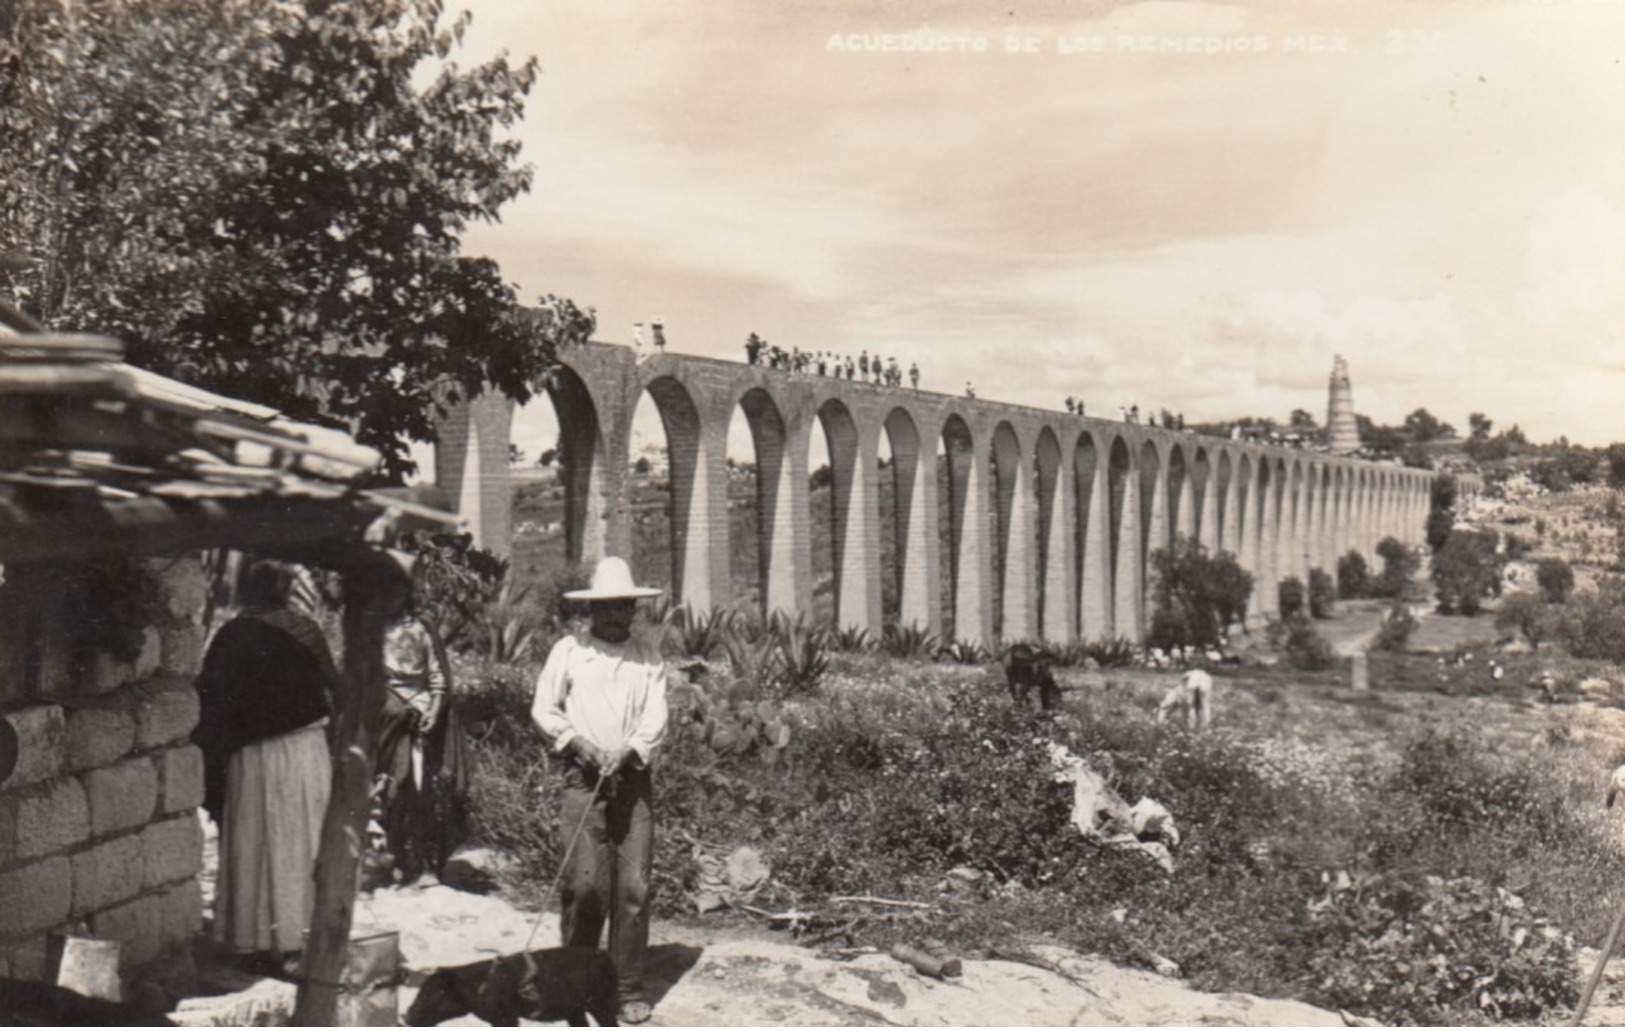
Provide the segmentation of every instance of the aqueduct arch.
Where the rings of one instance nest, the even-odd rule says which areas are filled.
[[[560,420],[567,554],[589,562],[606,553],[631,554],[629,466],[632,415],[645,392],[658,408],[670,451],[672,586],[675,598],[699,610],[731,604],[729,549],[751,547],[758,557],[756,590],[769,611],[810,612],[814,586],[808,456],[812,432],[825,432],[830,448],[836,620],[880,633],[882,534],[890,532],[899,619],[942,634],[950,619],[956,638],[988,644],[1024,637],[1058,642],[1120,634],[1140,639],[1145,629],[1149,553],[1182,533],[1215,550],[1231,551],[1256,578],[1253,615],[1273,613],[1278,579],[1318,566],[1333,572],[1337,558],[1355,549],[1374,562],[1374,547],[1386,535],[1414,545],[1422,541],[1431,473],[1025,407],[666,353],[641,358],[624,346],[589,344],[567,348],[548,388]],[[467,519],[480,545],[506,554],[511,536],[506,453],[513,406],[489,395],[454,410],[442,424],[436,478]],[[730,421],[743,410],[757,459],[756,540],[729,540],[726,445]],[[896,507],[889,525],[881,520],[879,450],[883,437],[891,449],[890,484]]]

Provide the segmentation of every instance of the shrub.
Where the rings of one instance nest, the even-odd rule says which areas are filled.
[[[1293,669],[1303,671],[1323,671],[1331,668],[1337,660],[1332,646],[1305,618],[1299,616],[1288,623],[1284,652],[1288,663]]]
[[[1560,609],[1547,601],[1541,596],[1531,593],[1519,593],[1504,598],[1496,614],[1495,627],[1504,632],[1510,630],[1520,633],[1532,648],[1538,648],[1542,641],[1551,639],[1561,628]]]
[[[722,640],[734,616],[729,611],[715,606],[708,613],[696,614],[684,604],[656,614],[666,628],[662,639],[663,651],[669,655],[707,659],[722,648]]]
[[[1445,546],[1455,521],[1454,505],[1457,495],[1457,485],[1454,477],[1448,474],[1440,474],[1433,479],[1430,488],[1430,509],[1425,525],[1425,538],[1431,550],[1436,553]]]
[[[1247,599],[1252,589],[1253,577],[1239,567],[1233,555],[1226,552],[1210,557],[1203,546],[1194,539],[1181,535],[1169,547],[1153,550],[1150,559],[1155,575],[1153,594],[1153,615],[1148,641],[1153,646],[1167,648],[1189,645],[1200,646],[1216,643],[1224,627],[1233,621],[1244,618]]]
[[[1418,627],[1418,622],[1406,604],[1396,601],[1386,614],[1374,639],[1372,646],[1374,650],[1390,652],[1401,652],[1405,650],[1411,636]]]
[[[1308,597],[1310,614],[1313,618],[1322,619],[1331,618],[1334,613],[1335,602],[1337,595],[1336,585],[1329,574],[1321,568],[1313,568],[1309,574]]]
[[[1372,594],[1379,597],[1399,597],[1419,568],[1419,563],[1411,549],[1390,535],[1377,544],[1377,553],[1384,563],[1384,568],[1372,585]]]
[[[827,636],[827,643],[833,650],[850,653],[860,653],[872,651],[876,648],[876,642],[868,630],[854,626],[831,630]]]
[[[1448,614],[1476,615],[1486,598],[1501,593],[1503,559],[1496,551],[1498,538],[1494,531],[1478,531],[1456,530],[1451,533],[1448,541],[1433,559],[1433,575],[1439,611]]]
[[[994,659],[987,648],[977,643],[965,641],[956,641],[943,651],[943,656],[953,662],[963,665],[982,665],[990,662]]]
[[[1450,879],[1404,874],[1351,878],[1340,872],[1323,898],[1310,905],[1315,945],[1308,964],[1319,981],[1318,988],[1331,1004],[1401,1024],[1458,1025],[1467,1019],[1535,1023],[1552,1009],[1571,1007],[1577,999],[1575,943],[1550,922],[1508,891],[1472,877]]]
[[[1625,581],[1617,577],[1608,577],[1599,583],[1596,589],[1582,592],[1574,597],[1562,610],[1561,633],[1571,655],[1581,659],[1604,659],[1618,663],[1625,663]]]
[[[1303,582],[1296,577],[1287,577],[1278,583],[1278,611],[1281,622],[1289,624],[1303,614],[1305,603],[1305,588]]]
[[[1083,666],[1086,660],[1092,660],[1099,668],[1121,668],[1133,665],[1136,661],[1137,649],[1134,641],[1126,636],[1109,637],[1082,642],[1064,653],[1064,665]]]
[[[1337,561],[1337,586],[1339,596],[1346,599],[1366,597],[1371,589],[1371,574],[1364,556],[1357,550],[1352,549]]]
[[[1544,601],[1555,604],[1561,604],[1567,601],[1574,588],[1575,579],[1572,567],[1562,558],[1550,557],[1541,560],[1537,567],[1536,576]]]
[[[906,626],[890,625],[885,628],[879,650],[884,654],[894,658],[925,662],[934,661],[941,649],[940,639],[928,630],[916,624],[910,624]]]

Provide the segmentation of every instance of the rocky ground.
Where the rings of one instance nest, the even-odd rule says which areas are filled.
[[[1295,1001],[1193,991],[1175,979],[1118,967],[1053,946],[1034,946],[1022,960],[974,959],[965,962],[962,976],[940,980],[927,977],[885,954],[872,953],[837,959],[791,943],[784,934],[694,923],[654,926],[651,986],[655,1026],[1204,1025],[1249,1026],[1342,1026],[1340,1015]],[[557,942],[556,915],[523,912],[496,898],[436,886],[386,889],[358,901],[357,926],[398,931],[406,981],[399,991],[400,1010],[404,1013],[424,975],[435,968],[523,950],[534,931],[535,948]],[[291,1006],[292,984],[204,970],[204,975],[222,994],[186,1002],[178,1016],[189,1025],[268,1022]],[[467,1017],[454,1024],[480,1025]]]

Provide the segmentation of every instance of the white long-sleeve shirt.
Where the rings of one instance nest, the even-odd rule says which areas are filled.
[[[541,732],[552,741],[553,750],[562,753],[578,734],[603,751],[614,752],[623,747],[632,748],[647,766],[664,739],[668,712],[665,664],[656,648],[634,638],[617,644],[588,636],[585,641],[567,635],[553,647],[538,679],[531,715]]]

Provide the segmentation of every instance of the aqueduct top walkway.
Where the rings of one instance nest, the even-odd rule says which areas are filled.
[[[731,603],[730,548],[758,548],[759,594],[768,610],[810,611],[814,587],[808,455],[815,424],[826,432],[832,476],[835,617],[840,625],[881,630],[881,534],[894,533],[899,619],[942,632],[950,605],[956,638],[974,641],[1144,636],[1149,554],[1180,533],[1234,554],[1256,579],[1252,613],[1273,613],[1278,580],[1336,566],[1337,557],[1354,548],[1374,562],[1374,546],[1387,535],[1413,545],[1422,539],[1432,475],[1425,471],[1015,405],[671,353],[638,357],[629,347],[591,344],[568,348],[549,392],[559,414],[567,555],[574,561],[631,551],[630,456],[632,415],[645,391],[659,408],[669,448],[674,594],[697,611]],[[441,429],[436,481],[452,494],[482,546],[506,553],[512,532],[507,466],[512,404],[490,395],[454,412]],[[744,412],[755,446],[759,508],[756,541],[729,541],[726,447],[735,410]],[[881,525],[881,476],[893,478],[895,518]],[[891,466],[878,465],[883,434],[891,445]]]

